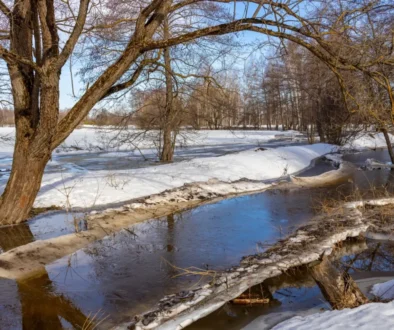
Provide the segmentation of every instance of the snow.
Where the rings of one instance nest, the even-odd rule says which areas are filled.
[[[382,299],[389,300],[393,300],[394,298],[394,280],[390,280],[390,281],[382,283],[375,284],[372,288],[371,293],[375,296],[379,297]]]
[[[365,167],[370,170],[376,169],[393,168],[394,166],[391,162],[389,162],[383,163],[379,161],[372,158],[368,158],[365,162]]]
[[[372,303],[364,305],[354,309],[349,309],[328,311],[303,317],[297,316],[279,324],[271,329],[276,330],[307,330],[326,329],[345,330],[349,329],[368,330],[372,329],[387,330],[394,329],[394,302],[388,303]]]
[[[338,153],[334,153],[336,154],[329,154],[325,156],[325,158],[333,162],[334,164],[339,165],[342,161],[343,155]]]
[[[89,128],[82,128],[76,130],[68,137],[63,146],[55,151],[53,159],[49,165],[60,167],[60,170],[48,171],[44,174],[41,189],[35,203],[36,208],[54,205],[70,208],[75,207],[89,208],[96,206],[124,202],[137,198],[160,193],[166,190],[180,187],[187,183],[198,182],[206,182],[212,179],[216,179],[225,182],[231,182],[243,179],[260,181],[274,179],[296,173],[309,166],[311,161],[320,156],[331,152],[334,148],[327,144],[285,147],[275,149],[259,150],[254,149],[217,157],[195,158],[191,160],[170,164],[131,169],[101,170],[89,170],[72,163],[60,164],[57,155],[63,154],[68,150],[76,150],[72,146],[77,147],[77,152],[97,151],[96,147],[105,148],[107,157],[121,157],[130,146],[124,145],[119,146],[115,149],[111,149],[107,138],[103,139],[100,130]],[[291,131],[221,131],[197,131],[188,142],[193,145],[200,145],[231,146],[235,144],[255,145],[272,140],[279,134],[284,138],[293,138],[297,132]],[[13,146],[10,142],[2,142],[0,157],[8,157],[8,159],[3,158],[3,163],[9,167]],[[0,128],[0,136],[14,134],[14,127]],[[4,188],[8,177],[8,173],[0,177],[0,193]],[[151,147],[148,140],[142,147]]]
[[[140,168],[105,170],[98,166],[94,170],[75,165],[72,160],[68,163],[60,162],[60,157],[66,153],[83,153],[105,149],[106,152],[90,160],[97,163],[102,156],[116,160],[127,155],[135,147],[127,144],[114,146],[110,141],[116,133],[107,129],[103,136],[103,130],[86,127],[75,130],[66,140],[65,143],[54,152],[53,160],[49,163],[50,169],[45,173],[40,192],[35,203],[36,208],[54,205],[70,208],[75,207],[89,208],[95,206],[126,202],[133,199],[159,193],[169,189],[177,188],[191,182],[205,182],[215,179],[225,182],[231,182],[243,179],[261,181],[278,179],[298,172],[308,167],[314,158],[337,151],[337,147],[327,144],[281,147],[274,149],[255,149],[214,157],[196,153],[191,160],[165,165],[147,166]],[[226,130],[210,131],[201,131],[193,132],[184,131],[181,135],[190,134],[188,144],[192,146],[217,146],[220,150],[243,144],[243,149],[265,143],[280,136],[284,139],[294,139],[299,133],[292,131],[230,131]],[[13,142],[0,140],[0,163],[5,171],[9,171],[12,159]],[[374,136],[365,135],[354,141],[352,145],[362,148],[384,144],[384,138],[381,133]],[[155,153],[152,141],[148,139],[138,146],[149,153]],[[1,127],[0,136],[12,136],[15,132],[13,127]],[[9,173],[0,173],[0,194],[3,190]],[[129,132],[139,132],[135,128],[130,128]],[[179,137],[178,146],[183,143],[182,137]],[[340,161],[336,155],[333,160]]]
[[[74,153],[103,150],[108,151],[127,151],[135,149],[135,144],[138,144],[138,149],[155,149],[155,141],[152,140],[156,138],[155,131],[144,135],[144,139],[135,139],[133,144],[126,142],[121,144],[115,140],[118,134],[131,136],[134,134],[142,133],[142,131],[132,128],[124,132],[115,131],[108,128],[101,128],[86,126],[81,128],[74,130],[64,143],[55,150],[55,154]],[[246,130],[233,131],[229,130],[200,130],[198,131],[184,131],[178,136],[177,143],[177,147],[192,146],[207,146],[222,145],[245,144],[256,144],[265,143],[276,138],[279,134],[283,138],[293,139],[299,133],[295,131],[278,131]],[[13,151],[14,144],[11,142],[3,143],[1,137],[13,137],[15,134],[15,127],[0,127],[0,157],[4,154],[10,155]]]
[[[279,178],[299,171],[309,166],[311,161],[316,158],[333,151],[333,146],[326,144],[314,144],[316,145],[284,147],[262,151],[251,150],[218,157],[211,157],[158,166],[126,170],[106,171],[69,170],[63,173],[45,173],[41,189],[34,206],[41,207],[55,205],[69,207],[91,207],[98,205],[122,202],[141,197],[159,193],[169,189],[180,187],[187,183],[198,182],[205,182],[215,178],[226,183],[243,179],[262,181]],[[5,179],[0,184],[4,187]]]
[[[345,144],[344,149],[351,149],[360,150],[369,149],[386,148],[387,146],[383,133],[370,133],[366,134],[362,134],[355,137]],[[390,134],[389,134],[391,142],[394,143],[394,136]]]
[[[345,330],[349,329],[367,330],[371,329],[388,330],[394,329],[394,301],[387,303],[371,303],[352,309],[336,310],[304,316],[297,316],[278,324],[272,330],[305,330],[326,329]],[[387,300],[394,300],[394,279],[390,281],[373,285],[371,292],[374,296]]]

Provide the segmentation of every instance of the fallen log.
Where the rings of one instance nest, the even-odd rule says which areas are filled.
[[[253,287],[252,287],[236,298],[231,301],[233,304],[240,305],[254,305],[267,304],[273,301],[273,297],[269,289],[262,283]]]
[[[267,298],[255,297],[257,298],[252,298],[248,296],[243,297],[243,295],[241,295],[241,296],[231,301],[233,304],[240,305],[251,305],[268,304],[270,301],[271,300]]]

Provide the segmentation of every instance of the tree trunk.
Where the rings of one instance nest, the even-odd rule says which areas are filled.
[[[45,167],[49,159],[49,156],[35,157],[31,155],[31,151],[22,146],[16,146],[13,160],[12,171],[5,190],[0,200],[0,225],[18,224],[28,219],[30,211],[40,188]],[[26,164],[30,164],[27,169]]]
[[[163,129],[163,146],[160,157],[160,162],[170,162],[173,160],[174,148],[172,136],[173,129],[172,129],[174,118],[173,86],[170,49],[165,47],[164,54],[165,70],[166,92],[166,101],[164,118]],[[163,22],[164,24],[164,35],[165,39],[169,39],[170,35],[168,17],[166,17]]]
[[[349,274],[345,272],[340,273],[325,256],[319,265],[314,266],[311,271],[312,276],[321,290],[322,294],[334,309],[354,308],[369,302],[368,300],[360,290]]]
[[[172,130],[170,126],[171,125],[165,125],[165,127],[163,131],[163,147],[161,153],[160,161],[163,162],[172,162],[173,158],[174,151],[172,135]]]
[[[56,6],[54,1],[41,1],[22,0],[16,1],[8,17],[10,21],[10,56],[2,57],[7,63],[12,91],[16,131],[16,143],[11,174],[5,190],[0,199],[0,225],[19,223],[27,219],[35,198],[39,190],[46,163],[50,158],[52,150],[62,143],[84,118],[97,102],[111,94],[129,87],[133,80],[123,84],[114,85],[146,50],[142,50],[142,44],[151,41],[172,3],[171,0],[155,1],[141,12],[136,22],[136,28],[120,57],[104,71],[62,120],[58,124],[59,104],[59,85],[61,69],[73,51],[83,29],[88,11],[89,1],[81,1],[79,12],[73,31],[60,52],[58,30],[56,23]],[[141,70],[136,69],[137,79]]]
[[[17,224],[27,220],[35,199],[40,189],[42,179],[45,167],[51,156],[52,148],[51,144],[54,136],[58,120],[59,106],[59,72],[54,72],[47,75],[40,80],[41,87],[40,104],[39,110],[31,98],[33,91],[33,85],[24,84],[25,88],[16,93],[16,90],[21,89],[23,85],[13,79],[14,100],[16,131],[16,139],[11,173],[4,192],[0,199],[0,225],[4,225]],[[9,68],[10,71],[15,68]]]
[[[388,150],[388,151],[390,158],[392,164],[394,164],[394,154],[392,145],[390,139],[390,137],[386,128],[381,128],[381,130],[384,135],[384,136]],[[394,168],[390,169],[393,170],[393,169]]]

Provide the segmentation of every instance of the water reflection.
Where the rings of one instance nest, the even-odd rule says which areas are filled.
[[[42,269],[33,277],[25,281],[21,280],[16,282],[4,279],[0,279],[1,296],[0,301],[0,329],[7,323],[7,329],[40,329],[44,330],[69,328],[69,325],[76,329],[81,329],[87,318],[64,294],[55,294],[54,290],[54,286],[44,266]],[[0,235],[0,248],[5,251],[12,249],[22,244],[26,244],[34,241],[34,236],[28,224],[17,226],[13,226],[2,228],[2,235]],[[10,312],[17,315],[11,318],[9,316]],[[20,316],[17,314],[20,309]]]
[[[105,321],[105,327],[130,319],[130,315],[146,311],[165,295],[190,288],[209,279],[194,277],[173,278],[178,273],[171,265],[183,268],[193,266],[205,269],[223,269],[238,263],[243,255],[256,252],[260,242],[271,243],[314,215],[312,209],[301,206],[311,204],[312,198],[309,193],[301,194],[271,192],[264,195],[245,196],[202,207],[178,214],[171,215],[159,220],[148,221],[132,227],[106,239],[92,244],[86,249],[61,259],[46,267],[47,277],[39,280],[33,279],[30,286],[49,293],[40,295],[43,306],[39,308],[47,314],[47,307],[53,304],[49,297],[64,297],[86,315],[93,314],[100,310],[108,317]],[[36,313],[34,307],[29,315]],[[29,316],[35,319],[39,316]]]
[[[368,249],[361,252],[344,257],[339,261],[337,266],[350,273],[357,277],[357,274],[361,272],[383,272],[394,271],[394,242],[388,241],[384,241],[368,240]]]
[[[64,295],[54,294],[54,286],[45,269],[43,267],[41,274],[27,281],[18,282],[18,289],[21,305],[23,329],[31,329],[54,330],[67,328],[82,329],[87,319],[86,315],[78,308]]]
[[[35,239],[33,233],[32,233],[29,225],[25,223],[17,226],[9,226],[0,228],[0,251],[7,251],[12,249],[18,246],[24,245],[33,242]]]
[[[44,214],[33,219],[28,222],[17,225],[0,227],[0,252],[9,250],[13,248],[27,244],[39,239],[48,239],[71,233],[80,232],[88,229],[88,224],[83,213],[75,212],[56,212],[54,213]]]

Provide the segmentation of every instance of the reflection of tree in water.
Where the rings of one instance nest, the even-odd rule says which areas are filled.
[[[68,324],[77,329],[82,328],[86,321],[87,317],[64,296],[55,294],[53,286],[45,267],[42,267],[41,272],[32,278],[22,281],[17,282],[22,312],[22,319],[23,329],[34,330],[59,329],[63,329],[61,318],[64,324]],[[34,236],[27,224],[21,224],[23,225],[4,227],[0,229],[0,250],[7,251],[22,245],[30,243],[34,241]]]
[[[86,322],[87,317],[66,297],[62,295],[55,295],[53,285],[45,269],[43,267],[40,275],[25,281],[18,281],[18,287],[22,309],[23,329],[44,329],[64,329],[61,320],[63,318],[63,324],[68,324],[77,329],[81,329]]]
[[[362,252],[349,256],[344,257],[339,261],[337,263],[338,267],[350,273],[360,271],[394,271],[394,242],[387,242],[389,241],[382,242],[378,241],[368,240],[368,248]]]
[[[0,250],[7,251],[19,246],[25,245],[34,241],[34,236],[31,231],[29,225],[25,224],[20,225],[3,227],[0,228]]]
[[[136,276],[138,279],[141,275],[141,271],[149,272],[142,275],[146,278],[154,275],[161,279],[166,278],[171,278],[178,273],[175,270],[170,264],[174,263],[177,249],[176,245],[177,229],[177,223],[183,220],[182,214],[171,214],[159,219],[148,221],[125,228],[119,232],[109,236],[104,240],[97,241],[84,249],[84,253],[89,257],[89,263],[91,267],[91,272],[97,281],[103,280],[108,281],[111,277],[111,281],[121,286],[122,282],[127,282],[130,288],[130,278]],[[128,292],[122,292],[121,295],[127,297]],[[105,291],[105,287],[101,288]]]
[[[167,236],[167,252],[172,252],[174,249],[174,231],[175,223],[174,214],[172,214],[167,216],[167,229],[168,227]]]

